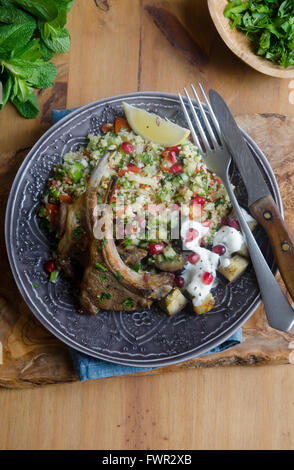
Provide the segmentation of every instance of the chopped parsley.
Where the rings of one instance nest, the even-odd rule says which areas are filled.
[[[133,242],[132,239],[131,239],[127,237],[125,237],[123,241],[124,246],[127,246],[132,245]]]
[[[123,280],[124,278],[124,276],[119,272],[117,272],[117,277],[119,280]]]
[[[75,228],[72,232],[72,238],[75,239],[77,238],[84,233],[84,230],[82,226],[79,226]]]
[[[141,267],[140,263],[136,263],[136,264],[132,266],[132,269],[137,272],[139,271]]]
[[[130,307],[130,308],[134,306],[134,299],[130,297],[128,298],[124,301],[123,300],[122,305],[126,307]]]
[[[96,269],[102,271],[106,272],[109,270],[101,264],[100,263],[96,263],[95,266]]]
[[[100,302],[102,302],[104,300],[108,300],[112,298],[112,294],[109,292],[102,292],[98,300]]]
[[[244,1],[238,0],[229,0],[228,4],[224,10],[224,16],[230,19],[230,24],[232,29],[236,28],[246,34],[249,38],[256,54],[265,58],[286,68],[294,64],[294,4],[293,0],[248,0]]]

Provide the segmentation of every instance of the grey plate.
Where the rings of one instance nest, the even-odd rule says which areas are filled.
[[[114,97],[89,104],[83,107],[64,118],[47,131],[35,145],[26,157],[15,178],[8,201],[5,224],[6,245],[12,271],[19,289],[29,307],[41,323],[58,338],[70,346],[91,356],[117,363],[142,367],[151,366],[162,366],[179,362],[201,355],[230,337],[252,314],[259,305],[260,297],[254,273],[251,268],[235,283],[227,287],[218,286],[215,291],[216,307],[209,313],[196,317],[190,309],[169,318],[155,306],[148,310],[133,313],[119,312],[102,312],[95,316],[81,315],[77,312],[78,306],[78,287],[62,276],[55,285],[48,282],[48,277],[43,268],[44,262],[50,255],[53,241],[49,239],[45,232],[39,229],[37,214],[39,200],[53,166],[58,163],[65,152],[77,149],[80,144],[85,143],[88,133],[98,133],[103,122],[112,122],[116,116],[122,113],[122,100],[156,113],[182,125],[186,125],[176,95],[152,92],[144,92]],[[273,173],[264,155],[247,134],[243,133],[252,153],[263,173],[265,179],[279,208],[282,213],[282,205],[277,184]],[[257,228],[256,235],[258,242],[271,268],[275,271],[275,264],[266,236],[261,228]],[[247,197],[245,188],[236,169],[232,168],[232,180],[237,189],[239,201],[246,207]],[[32,283],[38,283],[40,288],[34,288]]]

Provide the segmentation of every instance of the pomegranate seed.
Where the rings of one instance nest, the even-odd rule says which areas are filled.
[[[197,196],[197,197],[193,199],[192,203],[195,204],[204,205],[206,201],[206,198],[205,197]]]
[[[123,142],[122,144],[122,148],[126,154],[132,154],[134,150],[133,147],[133,145],[129,142]]]
[[[56,268],[55,264],[53,260],[48,260],[45,264],[45,270],[49,273],[54,272]]]
[[[149,246],[149,250],[150,254],[154,255],[159,254],[163,252],[165,247],[163,243],[150,243]]]
[[[209,220],[205,220],[202,224],[202,226],[206,227],[210,227],[211,225],[211,221]]]
[[[185,282],[183,277],[181,276],[177,276],[175,279],[175,283],[177,287],[181,288],[183,287]]]
[[[187,232],[186,238],[186,242],[190,242],[192,241],[199,236],[199,232],[195,229],[193,228],[189,228]]]
[[[171,163],[176,164],[177,162],[176,152],[174,151],[170,151],[168,155],[168,158]]]
[[[180,147],[179,146],[175,146],[173,147],[169,147],[168,150],[171,151],[178,153],[180,151]]]
[[[207,285],[210,285],[212,283],[213,279],[213,274],[208,272],[204,272],[203,276],[202,277],[202,282]]]
[[[191,253],[187,258],[187,259],[189,263],[194,265],[195,264],[200,260],[200,255],[197,253]]]
[[[234,228],[239,231],[241,231],[240,226],[238,221],[234,219],[233,219],[229,221],[228,224],[230,227]]]
[[[171,174],[172,173],[175,174],[182,172],[182,166],[180,164],[176,163],[172,165],[170,169]]]
[[[212,251],[217,254],[221,256],[222,255],[226,252],[226,247],[224,245],[220,244],[218,245],[213,246]]]

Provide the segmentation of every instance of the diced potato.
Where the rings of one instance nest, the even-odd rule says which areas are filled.
[[[237,254],[230,259],[230,265],[225,268],[220,265],[218,268],[218,270],[229,282],[233,282],[237,279],[244,273],[247,268],[249,264],[249,260]]]
[[[198,315],[201,314],[209,312],[214,306],[215,304],[215,300],[211,293],[209,293],[202,304],[199,306],[197,306],[193,305],[194,312]]]
[[[249,258],[249,253],[248,248],[245,242],[244,242],[241,248],[237,253],[238,254],[241,256],[246,257],[244,258]]]
[[[244,209],[242,209],[243,214],[251,231],[252,231],[257,227],[258,223],[249,213],[249,212]],[[233,208],[228,217],[230,219],[234,219],[238,220],[238,218]]]
[[[251,231],[254,231],[258,224],[259,223],[255,220],[251,220],[253,221],[249,221],[247,222],[249,227]]]
[[[187,298],[184,296],[178,288],[174,288],[166,297],[162,299],[159,303],[162,309],[170,316],[172,316],[183,309],[186,305],[188,302]]]

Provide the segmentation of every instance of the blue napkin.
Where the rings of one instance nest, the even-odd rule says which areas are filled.
[[[125,366],[97,359],[86,355],[74,349],[69,348],[75,369],[81,381],[92,379],[103,378],[128,374],[152,370],[156,368],[148,368]],[[219,345],[201,356],[218,353],[237,345],[242,342],[242,329],[240,329],[227,340],[220,345]],[[52,115],[54,123],[55,123],[77,108],[74,108],[66,110],[53,110]]]

